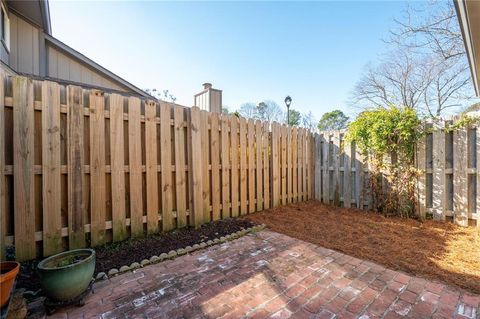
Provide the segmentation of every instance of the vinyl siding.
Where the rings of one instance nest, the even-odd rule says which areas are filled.
[[[110,80],[94,70],[52,46],[47,45],[48,66],[47,75],[49,77],[67,81],[82,83],[92,86],[94,86],[127,92],[128,90],[124,87]]]
[[[35,75],[40,75],[40,32],[43,32],[13,13],[11,11],[9,15],[10,21],[10,43],[9,66],[17,72]]]

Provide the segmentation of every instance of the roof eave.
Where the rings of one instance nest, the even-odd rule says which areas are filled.
[[[476,61],[476,57],[473,42],[473,37],[469,19],[468,12],[466,5],[466,0],[454,0],[457,16],[461,30],[470,66],[471,73],[476,95],[480,97],[480,80],[477,76],[478,71],[480,66],[480,61]],[[478,35],[479,40],[480,42],[480,31]]]
[[[149,99],[155,99],[154,97],[127,81],[92,60],[50,35],[45,35],[45,39],[51,44],[57,48],[79,60],[87,65],[93,69],[110,78],[123,86],[139,95]]]

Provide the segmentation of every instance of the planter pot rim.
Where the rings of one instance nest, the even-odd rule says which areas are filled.
[[[54,255],[51,256],[43,260],[38,264],[37,268],[43,271],[52,271],[71,268],[87,262],[94,258],[95,258],[95,250],[91,249],[74,249],[76,250],[71,250]],[[48,267],[47,264],[51,261],[55,259],[63,257],[69,255],[75,255],[80,253],[83,254],[89,254],[89,256],[75,263],[59,267]]]
[[[1,275],[0,276],[0,283],[2,283],[7,280],[11,278],[16,276],[19,270],[20,265],[18,262],[12,261],[6,261],[0,263],[2,269],[6,266],[10,265],[12,267],[8,267],[11,268],[5,273]]]

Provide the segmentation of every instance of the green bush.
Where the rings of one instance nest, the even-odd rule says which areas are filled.
[[[414,109],[406,107],[399,107],[391,106],[387,108],[381,107],[362,112],[348,127],[347,140],[354,141],[356,145],[365,156],[369,165],[370,173],[369,181],[374,209],[388,215],[412,216],[415,208],[415,184],[418,173],[414,165],[416,144],[424,133],[421,125],[421,121]]]

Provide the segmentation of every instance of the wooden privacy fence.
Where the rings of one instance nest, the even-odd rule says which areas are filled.
[[[323,132],[315,135],[315,198],[324,203],[339,206],[367,209],[371,208],[368,185],[368,168],[361,153],[356,147],[354,143],[346,143],[345,138],[345,131],[332,131],[328,132]]]
[[[455,120],[435,124],[435,128],[430,124],[425,124],[430,127],[429,132],[417,145],[416,158],[416,164],[421,173],[417,185],[417,213],[423,217],[429,216],[437,220],[447,220],[463,226],[473,225],[480,226],[480,191],[477,191],[477,185],[480,185],[480,131],[479,127],[461,128],[451,131],[445,129],[447,123],[452,124]],[[320,132],[314,136],[316,146],[315,155],[315,198],[323,202],[339,206],[372,209],[368,165],[354,143],[347,143],[344,138],[346,131]]]
[[[9,77],[2,75],[0,89],[0,218],[1,225],[0,240],[1,259],[5,257],[5,246],[14,245],[17,260],[24,260],[50,255],[64,250],[97,245],[191,225],[198,226],[205,222],[242,215],[288,203],[307,200],[313,197],[314,185],[313,134],[305,130],[202,111],[195,107],[189,108],[163,102],[142,100],[138,98],[44,81],[37,81],[24,77]]]

